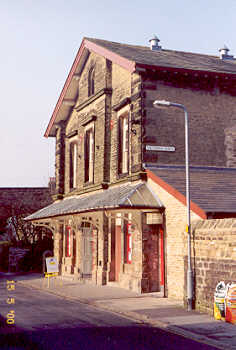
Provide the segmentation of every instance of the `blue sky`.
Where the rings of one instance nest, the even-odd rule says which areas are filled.
[[[27,186],[47,186],[49,176],[54,176],[54,158],[55,140],[51,138],[47,139],[43,137],[46,128],[60,93],[83,37],[87,36],[132,44],[148,45],[148,40],[155,34],[160,38],[162,47],[166,49],[170,49],[218,55],[218,49],[225,44],[231,49],[230,54],[236,54],[235,18],[236,14],[236,1],[203,0],[193,1],[188,0],[144,1],[103,0],[99,1],[51,0],[1,0],[0,5],[1,61],[0,70],[1,82],[0,86],[1,100],[0,175],[0,187]]]

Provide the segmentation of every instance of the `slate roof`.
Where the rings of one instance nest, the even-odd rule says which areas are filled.
[[[236,213],[236,168],[227,168],[205,167],[190,167],[190,188],[191,200],[207,213],[212,212],[232,213]],[[186,194],[185,187],[185,167],[177,166],[161,166],[157,167],[146,167],[150,171],[184,195]]]
[[[150,66],[183,69],[198,71],[221,73],[232,74],[236,74],[236,61],[221,60],[218,56],[214,56],[208,55],[185,52],[170,50],[153,51],[148,47],[131,45],[98,39],[85,37],[85,39],[113,52],[129,60],[141,65],[146,65]]]
[[[33,220],[70,214],[79,213],[92,210],[106,209],[128,207],[133,208],[137,207],[148,208],[159,208],[163,206],[157,197],[147,185],[143,183],[138,184],[129,184],[107,189],[102,192],[97,193],[84,196],[79,196],[65,199],[59,202],[54,203],[25,218],[25,220]]]

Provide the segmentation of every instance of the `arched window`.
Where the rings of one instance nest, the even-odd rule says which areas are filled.
[[[95,90],[95,86],[94,81],[95,71],[93,66],[89,71],[88,76],[88,97],[94,94]]]

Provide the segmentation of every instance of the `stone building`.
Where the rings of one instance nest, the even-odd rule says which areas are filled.
[[[46,130],[45,136],[56,138],[56,193],[53,204],[31,215],[27,219],[50,228],[54,234],[54,253],[60,264],[62,274],[101,284],[113,284],[141,292],[157,291],[169,296],[180,298],[185,297],[186,247],[186,235],[184,231],[186,223],[184,155],[184,119],[181,111],[173,109],[153,109],[154,100],[167,100],[185,105],[189,113],[190,125],[190,140],[191,188],[192,194],[191,210],[192,220],[230,217],[234,214],[236,168],[226,168],[235,164],[236,90],[236,62],[224,47],[218,57],[162,49],[157,38],[150,40],[151,47],[146,47],[123,44],[96,39],[84,38],[75,59]],[[169,152],[157,150],[156,146],[171,147]],[[226,185],[230,180],[230,191]]]

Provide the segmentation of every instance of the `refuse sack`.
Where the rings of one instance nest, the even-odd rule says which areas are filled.
[[[214,297],[214,318],[217,320],[225,320],[225,304],[226,290],[226,286],[224,282],[222,281],[220,281],[217,285],[215,290]]]
[[[233,324],[236,324],[236,284],[234,283],[228,283],[226,287],[225,309],[225,320]]]

